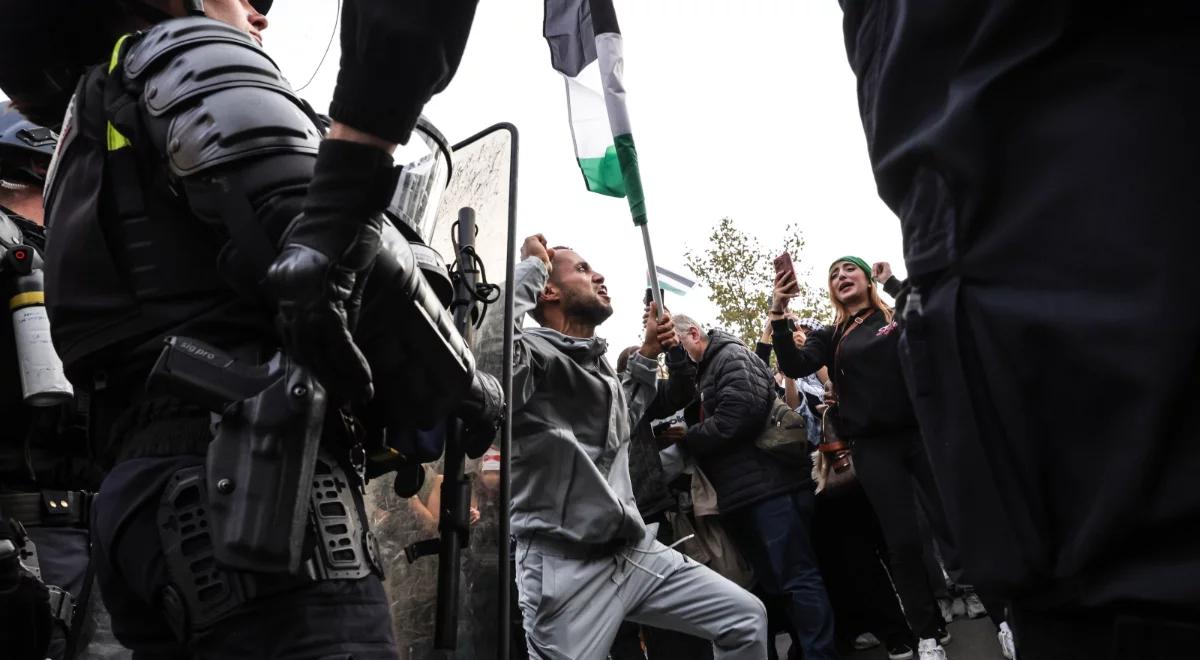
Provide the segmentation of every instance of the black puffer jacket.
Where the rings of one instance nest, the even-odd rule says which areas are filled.
[[[773,379],[765,364],[736,338],[720,330],[709,332],[709,345],[698,367],[697,380],[702,418],[688,429],[684,446],[692,455],[717,492],[719,508],[723,515],[776,495],[811,486],[811,475],[803,467],[786,462],[757,448],[754,443],[763,430],[769,407],[775,396]]]
[[[657,443],[651,424],[652,420],[669,417],[684,407],[696,397],[695,380],[696,366],[688,357],[682,347],[674,347],[667,352],[668,380],[658,380],[656,396],[634,428],[629,451],[629,471],[639,511],[644,519],[676,507],[676,500],[667,485]]]

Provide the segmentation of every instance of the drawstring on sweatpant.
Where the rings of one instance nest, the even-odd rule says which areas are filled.
[[[634,547],[627,547],[619,554],[628,562],[632,565],[650,575],[660,580],[666,579],[666,575],[660,574],[647,568],[625,553],[629,551],[638,552],[647,555],[653,555],[660,554],[669,550],[673,549],[677,546],[695,537],[695,534],[690,534],[672,543],[670,546],[665,546],[661,549],[657,550],[644,550]]]

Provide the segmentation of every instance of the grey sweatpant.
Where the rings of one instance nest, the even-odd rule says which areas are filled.
[[[714,641],[714,660],[762,660],[767,657],[767,633],[765,608],[755,597],[718,574],[656,541],[652,531],[642,542],[607,557],[582,559],[562,555],[571,554],[534,540],[519,540],[516,553],[519,597],[531,657],[558,660],[602,660],[606,658],[621,622],[627,620],[655,627],[679,631]]]

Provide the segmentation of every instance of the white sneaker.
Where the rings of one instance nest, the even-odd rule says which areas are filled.
[[[946,653],[936,639],[921,639],[918,645],[918,660],[947,660]]]
[[[946,624],[952,623],[954,619],[951,602],[950,599],[939,598],[937,601],[941,616],[943,620]]]
[[[881,645],[880,640],[873,634],[869,632],[858,635],[853,641],[852,645],[854,649],[858,651],[865,650],[877,647]]]
[[[988,615],[987,611],[981,600],[975,592],[969,592],[964,596],[963,601],[965,605],[966,615],[971,619],[977,619]]]
[[[1008,660],[1015,660],[1016,655],[1013,634],[1007,622],[1000,623],[998,637],[999,642],[1003,656]]]

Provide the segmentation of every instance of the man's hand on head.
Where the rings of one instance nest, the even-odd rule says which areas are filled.
[[[552,261],[555,251],[549,247],[544,236],[540,233],[527,237],[524,241],[521,247],[520,255],[522,261],[531,256],[539,258],[546,266],[548,272],[552,272]]]
[[[659,319],[657,303],[652,302],[646,307],[643,317],[643,321],[645,329],[642,348],[638,352],[645,357],[654,359],[666,349],[671,348],[679,342],[675,332],[674,324],[669,311],[665,311]]]

